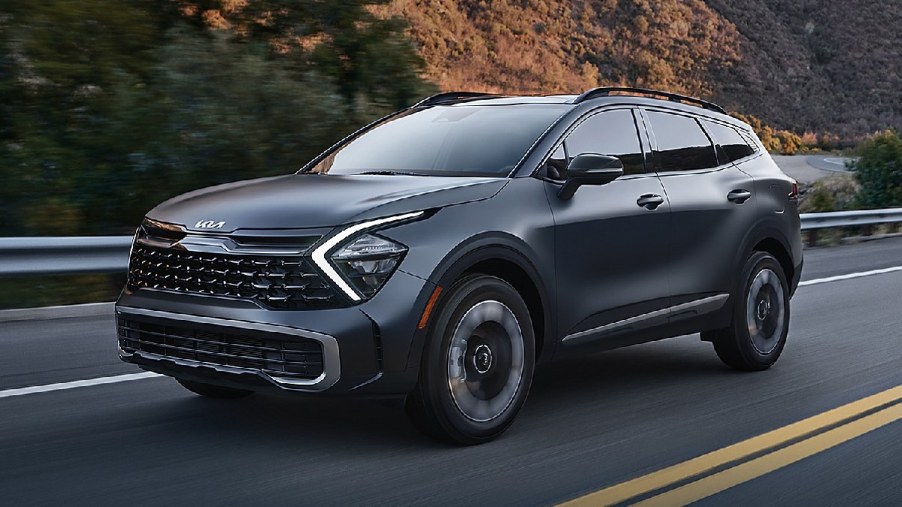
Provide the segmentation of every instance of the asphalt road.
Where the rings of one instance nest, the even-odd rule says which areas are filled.
[[[416,433],[398,408],[374,402],[257,397],[236,401],[205,400],[188,393],[167,377],[0,398],[0,505],[446,505],[545,505],[561,502],[683,461],[902,384],[902,270],[891,273],[801,287],[794,299],[789,341],[780,362],[768,372],[742,375],[722,366],[710,346],[693,335],[555,363],[539,370],[529,399],[517,422],[500,440],[480,447],[460,448],[436,443]],[[902,505],[902,424],[897,422],[701,501],[706,505]],[[112,316],[0,322],[0,390],[138,372],[117,360]],[[902,265],[902,238],[807,251],[804,280]]]
[[[772,155],[773,159],[783,172],[801,183],[811,184],[820,179],[839,173],[848,173],[845,163],[851,159],[841,157],[826,155],[793,155],[789,156],[777,155]]]
[[[814,167],[825,171],[838,172],[849,172],[845,164],[854,159],[846,157],[826,156],[817,155],[805,157],[808,164]]]

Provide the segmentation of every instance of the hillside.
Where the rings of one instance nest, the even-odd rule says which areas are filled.
[[[902,127],[902,2],[805,0],[577,0],[566,2],[543,0],[394,0],[380,11],[407,19],[410,33],[427,65],[427,76],[445,90],[462,89],[508,92],[571,92],[602,84],[625,84],[664,88],[712,98],[730,110],[757,116],[769,125],[798,132],[833,132],[848,140],[887,127]]]

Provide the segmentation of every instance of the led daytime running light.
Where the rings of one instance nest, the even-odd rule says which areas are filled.
[[[317,267],[325,273],[331,281],[345,293],[351,300],[357,302],[363,298],[345,281],[326,258],[326,254],[345,240],[356,233],[390,223],[417,218],[424,214],[424,210],[410,213],[363,222],[343,229],[314,250],[312,254],[312,258]]]

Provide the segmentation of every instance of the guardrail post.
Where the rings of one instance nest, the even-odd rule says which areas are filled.
[[[818,229],[811,229],[807,231],[808,233],[808,237],[807,246],[811,247],[815,247],[817,245],[817,241]]]

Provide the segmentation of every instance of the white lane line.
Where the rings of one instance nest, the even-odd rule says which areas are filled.
[[[847,274],[817,279],[814,279],[800,282],[798,286],[804,286],[813,285],[832,282],[869,276],[889,273],[898,271],[902,271],[902,265],[888,268]]]
[[[163,375],[150,372],[141,372],[143,373],[127,374],[121,375],[66,382],[43,385],[11,389],[4,390],[0,391],[0,398],[2,398],[62,390],[99,385],[117,383],[159,377]]]

